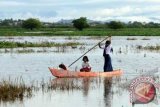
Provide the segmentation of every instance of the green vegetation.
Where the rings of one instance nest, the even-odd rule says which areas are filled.
[[[137,40],[137,38],[127,38],[127,40]]]
[[[54,47],[69,46],[76,46],[81,44],[77,42],[60,43],[48,42],[37,43],[27,42],[23,43],[17,42],[1,41],[0,42],[0,48],[17,48],[24,47],[22,48],[29,47]]]
[[[160,49],[160,45],[152,46],[143,46],[139,45],[135,48],[139,49],[144,50],[157,51],[159,51]]]
[[[107,22],[108,27],[112,29],[117,29],[124,28],[124,24],[122,22],[116,21],[112,21],[108,23]]]
[[[9,81],[4,81],[0,82],[0,100],[2,101],[6,101],[4,102],[9,101],[10,101],[21,100],[19,101],[23,100],[24,97],[31,97],[32,95],[32,88],[31,86],[27,86],[23,83],[17,83]]]
[[[140,40],[150,40],[150,38],[143,38]]]
[[[81,18],[73,20],[63,20],[59,22],[54,23],[52,22],[41,22],[37,19],[29,18],[31,19],[23,20],[16,20],[10,19],[0,20],[0,36],[108,36],[106,35],[115,36],[160,36],[160,23],[148,22],[150,23],[140,22],[131,22],[125,23],[118,21],[104,22],[87,20],[87,18],[81,17]]]
[[[0,36],[105,36],[109,35],[114,36],[160,36],[160,28],[126,28],[114,30],[115,29],[101,28],[87,28],[82,31],[79,31],[73,28],[45,28],[35,29],[32,31],[26,29],[18,28],[0,28]]]
[[[22,25],[22,27],[28,29],[33,30],[35,28],[40,28],[41,26],[41,22],[37,19],[30,18],[26,20],[25,20]]]
[[[74,27],[79,30],[81,31],[85,28],[89,27],[88,22],[87,24],[87,19],[85,17],[81,17],[81,18],[73,20],[72,22]]]

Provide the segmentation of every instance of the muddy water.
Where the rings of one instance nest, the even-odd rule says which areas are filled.
[[[139,75],[144,74],[147,72],[154,72],[157,67],[159,67],[160,61],[160,56],[159,52],[149,51],[140,51],[135,49],[135,45],[140,45],[144,46],[149,45],[155,45],[160,43],[160,37],[135,37],[112,37],[112,44],[114,52],[111,56],[114,69],[122,68],[125,74],[119,79],[123,80],[118,83],[114,77],[113,80],[117,82],[115,84],[105,84],[105,80],[101,80],[101,82],[94,82],[93,79],[80,79],[78,87],[81,89],[74,88],[70,90],[65,89],[63,90],[60,89],[47,91],[43,92],[44,91],[36,91],[32,97],[28,99],[24,99],[23,102],[19,101],[13,102],[12,103],[8,102],[7,103],[1,102],[0,107],[45,107],[74,107],[78,105],[80,107],[131,107],[130,100],[129,92],[126,87],[119,87],[123,84],[128,83],[132,79]],[[0,74],[0,80],[11,78],[15,78],[22,77],[25,82],[29,84],[34,81],[40,83],[42,80],[48,82],[51,78],[52,82],[57,81],[49,72],[48,67],[57,67],[61,63],[68,65],[72,63],[77,58],[103,38],[77,37],[72,37],[74,38],[68,37],[1,37],[0,41],[11,41],[26,42],[24,41],[33,42],[44,42],[46,41],[59,43],[70,42],[77,42],[84,43],[84,46],[79,46],[75,48],[69,47],[63,52],[56,52],[48,51],[50,52],[22,53],[17,53],[13,51],[6,53],[3,52],[4,49],[1,49],[0,58],[0,63],[1,67]],[[92,70],[96,72],[99,71],[103,71],[103,57],[102,55],[103,51],[97,47],[86,55],[90,58],[90,63],[92,66]],[[80,60],[69,69],[75,70],[76,69],[80,69],[82,61]],[[146,107],[144,106],[153,107],[159,107],[155,103],[151,103],[146,105],[134,105],[140,107]],[[127,40],[127,38],[135,38],[138,40]],[[46,50],[53,50],[57,48],[46,48]],[[160,73],[152,73],[152,75],[158,76]],[[61,78],[58,83],[65,82]],[[150,40],[141,40],[144,38],[148,38]],[[38,48],[32,48],[33,50]]]

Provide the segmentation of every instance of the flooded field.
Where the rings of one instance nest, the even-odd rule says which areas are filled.
[[[78,105],[78,107],[129,107],[133,106],[130,101],[129,85],[134,78],[141,75],[149,75],[153,76],[156,80],[156,82],[159,82],[159,74],[158,70],[160,63],[160,48],[151,49],[153,48],[140,48],[138,47],[156,46],[160,46],[160,37],[141,37],[137,36],[131,37],[112,37],[112,41],[113,53],[111,56],[114,69],[122,69],[124,72],[123,76],[119,77],[107,78],[80,78],[62,79],[58,79],[52,76],[47,67],[58,67],[59,63],[63,63],[68,66],[85,52],[96,44],[104,38],[96,37],[31,37],[0,37],[0,41],[22,42],[31,42],[35,43],[42,42],[49,42],[62,43],[75,42],[82,43],[76,46],[71,46],[53,47],[49,48],[47,47],[14,48],[0,48],[0,63],[1,67],[0,72],[0,81],[7,80],[14,82],[18,78],[22,78],[24,83],[28,85],[33,85],[33,89],[32,93],[33,95],[29,97],[25,97],[21,100],[9,101],[0,101],[0,107],[54,107],[74,107]],[[103,71],[103,65],[104,61],[103,56],[103,51],[97,47],[87,54],[88,58],[94,72]],[[160,98],[158,94],[156,99],[152,103],[140,105],[133,105],[136,107],[159,107],[159,102]],[[81,67],[82,60],[80,60],[68,69],[79,70]]]

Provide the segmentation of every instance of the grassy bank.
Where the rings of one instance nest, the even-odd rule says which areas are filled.
[[[33,47],[55,47],[70,46],[76,46],[81,44],[79,42],[75,42],[61,43],[47,42],[35,43],[29,42],[19,43],[21,42],[16,42],[4,41],[0,41],[0,48],[18,48]]]
[[[115,36],[160,36],[160,28],[125,28],[116,30],[104,28],[89,28],[82,30],[84,31],[79,31],[73,28],[45,28],[37,29],[33,30],[33,31],[20,28],[0,28],[0,36],[60,36],[58,35],[63,36],[104,36],[108,35]]]

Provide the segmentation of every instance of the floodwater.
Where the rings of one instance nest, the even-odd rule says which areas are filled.
[[[131,107],[132,105],[130,102],[129,84],[134,78],[143,74],[148,74],[153,76],[158,77],[160,73],[156,71],[160,64],[160,51],[153,51],[137,50],[136,47],[138,45],[144,46],[155,45],[160,45],[160,37],[138,37],[140,36],[132,37],[112,37],[112,46],[114,51],[111,56],[114,69],[121,69],[125,72],[122,77],[114,78],[110,79],[106,78],[85,78],[73,79],[57,79],[51,75],[47,67],[58,67],[59,63],[63,63],[68,66],[85,52],[96,44],[104,38],[94,37],[31,37],[27,36],[25,37],[0,37],[0,41],[31,42],[53,42],[57,43],[72,42],[79,42],[84,44],[76,47],[51,48],[25,48],[26,49],[39,50],[43,50],[27,53],[19,53],[16,51],[24,48],[7,49],[9,52],[5,52],[6,49],[0,49],[0,63],[1,67],[0,72],[0,81],[9,79],[7,78],[13,79],[21,77],[26,84],[46,82],[53,84],[57,83],[63,86],[67,84],[72,84],[68,86],[55,89],[44,91],[40,90],[34,92],[32,98],[27,98],[22,101],[8,102],[0,102],[0,107],[54,107],[76,107],[74,106],[83,107]],[[87,54],[93,71],[103,71],[103,57],[102,55],[103,51],[97,47]],[[159,107],[159,95],[156,100],[148,104],[140,105],[133,105],[136,107]],[[80,69],[82,61],[80,60],[68,69],[76,70]],[[127,40],[127,38],[136,38],[136,40]],[[142,39],[147,38],[147,41]]]

